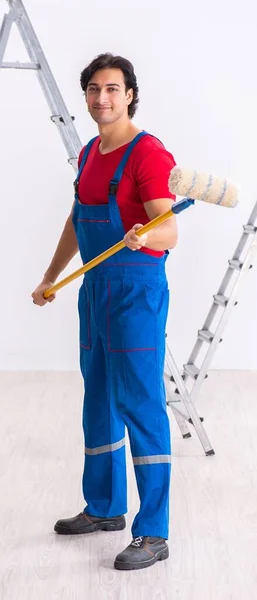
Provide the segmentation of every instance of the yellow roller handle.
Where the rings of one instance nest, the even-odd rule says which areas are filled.
[[[48,299],[47,298],[66,285],[86,272],[90,270],[105,260],[125,247],[126,245],[123,240],[122,240],[90,261],[74,272],[56,284],[46,290],[44,294],[44,298]],[[166,212],[152,220],[148,223],[137,230],[136,229],[136,234],[139,236],[149,231],[155,227],[161,224],[169,218],[175,214],[171,208],[170,210]]]

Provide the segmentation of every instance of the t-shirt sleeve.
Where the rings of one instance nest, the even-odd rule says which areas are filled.
[[[173,155],[164,148],[159,147],[149,151],[142,159],[137,167],[136,174],[137,188],[143,203],[160,198],[170,198],[175,201],[177,197],[169,191],[168,184],[170,173],[171,171],[176,165]]]

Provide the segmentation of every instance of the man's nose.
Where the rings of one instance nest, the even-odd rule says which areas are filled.
[[[108,95],[106,90],[104,89],[100,89],[99,92],[97,99],[97,100],[99,104],[103,104],[108,102]]]

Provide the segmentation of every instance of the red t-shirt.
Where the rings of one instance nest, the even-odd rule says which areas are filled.
[[[159,198],[170,198],[174,201],[176,197],[169,192],[168,183],[170,172],[176,164],[173,155],[168,152],[159,140],[149,134],[142,137],[133,149],[125,167],[118,189],[116,199],[125,231],[129,230],[137,223],[145,224],[150,221],[144,208],[144,203]],[[80,178],[78,191],[80,203],[92,205],[108,203],[108,192],[109,184],[127,148],[128,144],[106,154],[101,154],[99,150],[100,136],[93,144]],[[157,251],[142,247],[141,251],[156,256],[162,256],[165,252]],[[79,166],[81,161],[84,147],[79,156]]]

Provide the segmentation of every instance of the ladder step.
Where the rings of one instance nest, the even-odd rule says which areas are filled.
[[[191,418],[190,419],[189,417],[188,422],[193,425],[193,422]],[[204,418],[202,417],[200,417],[200,421],[203,422],[204,420]]]
[[[60,115],[53,115],[50,117],[53,122],[57,125],[64,124],[66,124],[63,117]],[[73,117],[72,115],[71,118],[73,122],[75,119],[74,115]]]
[[[78,158],[73,157],[75,158],[70,158],[68,159],[68,163],[71,164],[71,165],[74,169],[77,168],[78,162]]]
[[[167,395],[166,393],[167,399],[167,404],[174,403],[180,403],[181,401],[181,399],[180,394],[172,393],[174,394],[172,394]]]
[[[238,270],[242,270],[241,269],[243,265],[243,262],[237,259],[232,259],[228,261],[231,268]]]
[[[249,224],[243,226],[245,232],[248,233],[255,233],[257,230],[257,226]]]
[[[219,294],[213,296],[214,298],[214,303],[224,307],[226,306],[229,300],[229,298],[223,295]]]
[[[13,69],[32,70],[39,70],[39,64],[35,63],[22,63],[18,61],[14,62],[3,62],[1,66],[2,68],[9,69]]]
[[[204,341],[211,343],[213,341],[214,335],[211,331],[202,329],[198,331],[198,339]]]
[[[194,379],[197,379],[198,376],[200,371],[194,364],[185,364],[184,366],[184,370],[186,374]]]
[[[170,377],[169,375],[169,380],[174,383],[176,383],[174,378],[172,374]],[[185,375],[183,374],[181,375],[182,379],[185,379]]]

